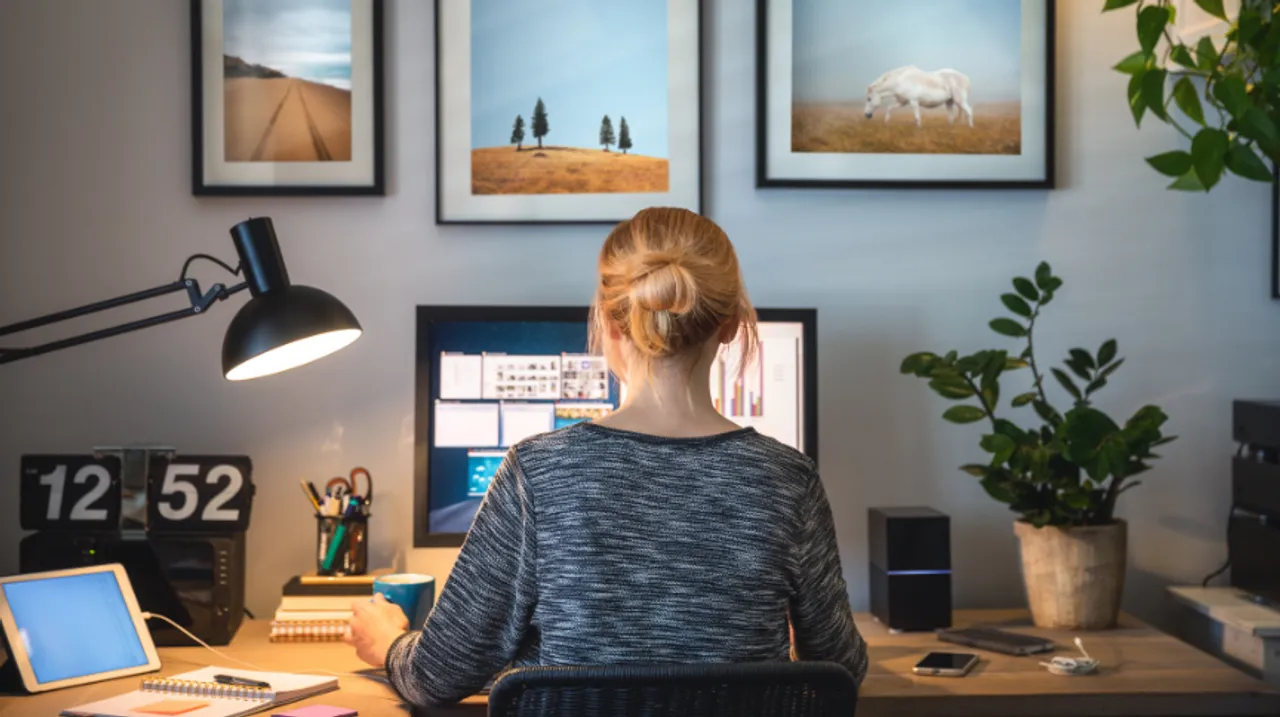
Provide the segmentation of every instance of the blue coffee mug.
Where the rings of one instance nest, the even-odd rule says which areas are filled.
[[[381,594],[390,602],[400,607],[410,623],[410,628],[416,630],[421,629],[434,604],[435,588],[435,579],[430,575],[403,573],[380,576],[375,579],[373,586],[375,594]]]

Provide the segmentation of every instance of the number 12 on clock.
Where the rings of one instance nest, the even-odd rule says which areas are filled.
[[[20,525],[25,530],[60,529],[102,530],[118,527],[121,505],[121,464],[119,458],[113,456],[71,455],[28,455],[22,457],[20,468]]]

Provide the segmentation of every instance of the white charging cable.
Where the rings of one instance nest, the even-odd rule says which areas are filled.
[[[176,622],[166,616],[149,612],[142,612],[143,619],[156,619],[161,620],[171,625],[204,648],[224,659],[255,670],[262,671],[268,671],[263,668],[248,662],[231,657],[209,645]]]

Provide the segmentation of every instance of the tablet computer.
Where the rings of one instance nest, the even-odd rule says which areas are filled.
[[[82,568],[20,575],[0,578],[0,620],[10,660],[15,664],[27,692],[35,693],[159,670],[160,661],[125,570],[119,563]]]

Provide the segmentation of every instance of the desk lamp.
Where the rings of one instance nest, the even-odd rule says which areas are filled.
[[[239,223],[230,230],[239,258],[239,267],[234,269],[215,257],[199,253],[188,258],[177,281],[157,287],[6,326],[0,328],[0,337],[176,292],[186,291],[191,305],[187,308],[27,348],[0,348],[0,365],[204,313],[214,303],[248,288],[252,298],[237,313],[226,330],[222,350],[222,368],[227,380],[239,381],[269,375],[300,366],[337,351],[356,340],[363,330],[352,312],[334,296],[313,287],[291,284],[270,217],[257,217]],[[206,259],[245,279],[231,288],[217,282],[203,294],[196,280],[187,277],[188,268],[195,259]]]

